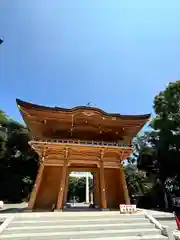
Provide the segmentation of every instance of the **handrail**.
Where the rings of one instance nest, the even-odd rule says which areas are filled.
[[[33,141],[43,142],[48,143],[52,143],[69,144],[85,145],[102,146],[109,146],[124,147],[131,148],[132,146],[125,143],[110,142],[104,141],[97,141],[89,140],[91,141],[85,140],[63,139],[44,139],[46,140],[39,138],[35,137],[37,138],[33,138]]]

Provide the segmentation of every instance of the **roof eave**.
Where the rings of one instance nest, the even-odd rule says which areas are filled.
[[[16,99],[16,101],[17,105],[23,108],[30,109],[34,109],[42,111],[46,111],[67,112],[72,112],[72,113],[77,110],[87,110],[96,111],[100,113],[105,116],[116,117],[124,119],[140,120],[144,120],[143,119],[147,121],[150,119],[151,115],[152,114],[136,115],[123,115],[116,113],[108,113],[104,111],[101,109],[94,107],[83,106],[79,106],[72,108],[66,108],[54,107],[50,107],[34,104],[20,100],[21,99]]]

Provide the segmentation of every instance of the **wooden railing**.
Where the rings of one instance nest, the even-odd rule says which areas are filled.
[[[33,141],[36,141],[48,143],[52,143],[67,144],[85,145],[98,146],[111,146],[118,147],[131,148],[132,146],[125,143],[110,142],[104,141],[96,141],[90,140],[92,141],[85,140],[63,139],[43,139],[39,138],[35,137],[37,138],[33,138]]]

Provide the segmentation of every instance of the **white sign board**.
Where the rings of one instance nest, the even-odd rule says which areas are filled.
[[[136,205],[132,205],[120,204],[120,213],[136,213],[137,211]]]

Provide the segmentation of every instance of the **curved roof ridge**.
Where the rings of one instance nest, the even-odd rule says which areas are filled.
[[[143,119],[149,119],[151,115],[152,114],[135,115],[122,115],[118,113],[108,113],[103,110],[99,108],[86,106],[79,106],[71,108],[52,107],[44,106],[36,104],[33,104],[29,102],[23,101],[19,99],[16,99],[16,103],[21,107],[28,108],[30,109],[31,108],[42,110],[55,111],[59,112],[57,111],[63,112],[61,111],[69,112],[73,112],[77,110],[93,110],[98,112],[106,116],[118,117],[123,118]]]

